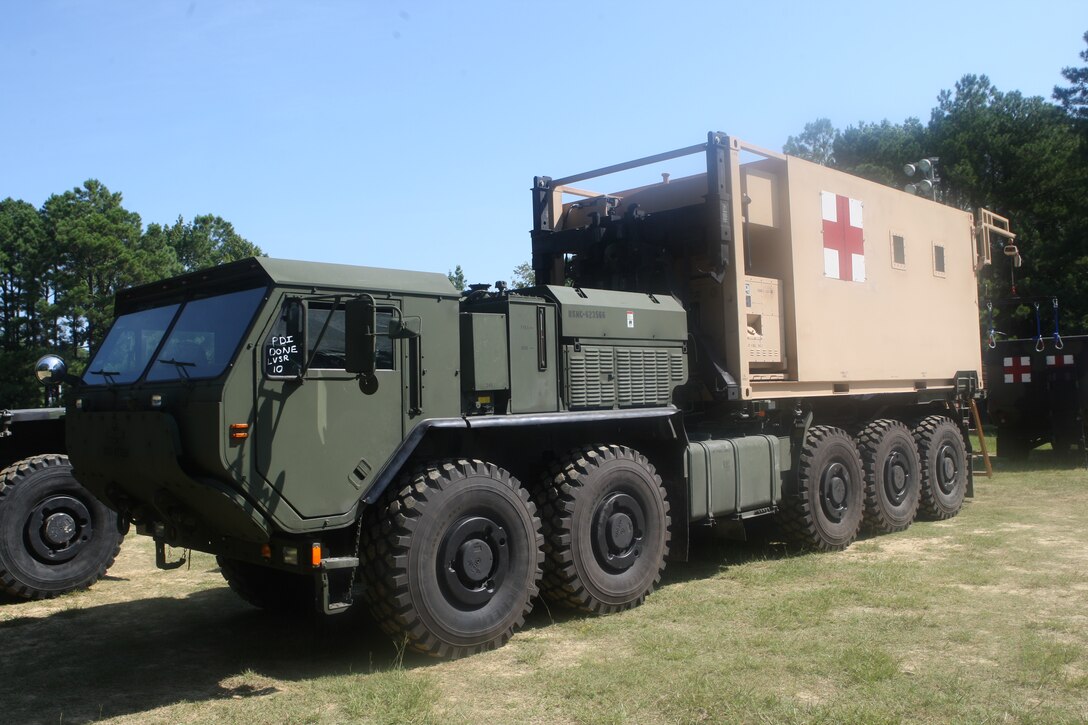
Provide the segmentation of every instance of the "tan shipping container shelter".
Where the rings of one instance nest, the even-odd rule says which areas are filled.
[[[737,381],[741,399],[905,392],[953,388],[957,373],[981,372],[981,347],[976,276],[977,256],[973,219],[970,213],[794,157],[781,155],[728,138],[730,193],[732,235],[731,256],[720,275],[702,273],[711,263],[700,257],[678,259],[674,277],[688,280],[684,303],[699,307],[698,324]],[[558,230],[587,225],[592,212],[608,205],[616,219],[635,208],[648,214],[703,203],[707,196],[706,173],[605,195],[558,185],[552,193],[578,196],[582,200],[565,203],[552,228]]]

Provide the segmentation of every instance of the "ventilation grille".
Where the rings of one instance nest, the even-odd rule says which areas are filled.
[[[687,379],[686,357],[681,348],[649,348],[582,346],[580,352],[569,346],[565,349],[567,361],[566,378],[570,409],[626,407],[665,405],[670,402],[672,390]]]
[[[584,346],[579,353],[569,348],[567,372],[568,376],[568,389],[570,396],[569,408],[590,408],[613,407],[615,403],[615,386],[614,363],[612,348],[606,347],[592,347]]]

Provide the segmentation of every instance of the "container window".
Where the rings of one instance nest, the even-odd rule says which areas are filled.
[[[893,233],[891,238],[892,242],[891,256],[892,260],[892,267],[896,269],[906,270],[905,253],[905,238],[901,235]]]
[[[940,277],[946,277],[945,252],[945,248],[943,245],[934,243],[933,248],[933,265],[934,275]]]

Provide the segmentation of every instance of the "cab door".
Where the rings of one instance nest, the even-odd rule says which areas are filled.
[[[387,299],[378,301],[377,316],[378,322],[376,383],[363,384],[359,376],[345,371],[345,315],[341,301],[316,299],[301,302],[285,300],[283,313],[266,340],[257,373],[254,437],[257,469],[265,480],[302,519],[332,516],[349,511],[370,484],[373,477],[400,442],[404,434],[403,363],[399,348],[405,342],[389,337],[389,321],[399,315],[401,300]]]

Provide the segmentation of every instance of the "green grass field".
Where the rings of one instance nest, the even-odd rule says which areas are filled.
[[[0,603],[0,721],[66,723],[108,719],[123,722],[323,723],[328,722],[666,723],[685,722],[914,722],[1083,723],[1088,714],[1088,471],[1048,467],[1046,452],[1036,452],[1030,470],[999,470],[994,479],[977,478],[976,495],[958,517],[944,522],[920,522],[901,534],[861,540],[841,554],[797,554],[767,536],[744,543],[704,540],[694,548],[692,562],[669,565],[662,585],[640,609],[596,619],[537,606],[525,627],[501,650],[449,663],[403,654],[361,612],[327,620],[303,621],[273,617],[247,607],[225,587],[212,558],[197,553],[188,568],[172,572],[155,571],[149,539],[131,536],[108,579],[87,591],[44,602]]]

